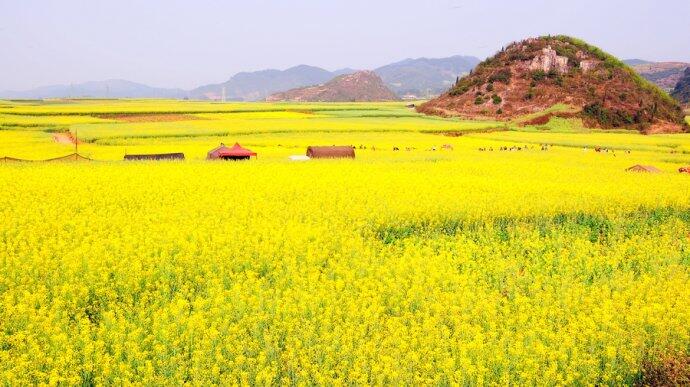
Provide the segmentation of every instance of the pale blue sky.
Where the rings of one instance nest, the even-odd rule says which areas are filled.
[[[583,38],[620,57],[659,60],[690,61],[690,0],[578,0],[558,1],[536,0],[513,1],[505,0],[390,0],[376,1],[354,0],[342,1],[284,0],[231,1],[209,0],[184,1],[176,0],[0,0],[0,90],[29,88],[42,85],[119,78],[165,87],[191,88],[205,83],[225,81],[236,72],[272,68],[282,69],[304,63],[333,70],[341,67],[372,68],[409,57],[439,57],[461,54],[486,57],[510,41],[545,34],[569,34]]]

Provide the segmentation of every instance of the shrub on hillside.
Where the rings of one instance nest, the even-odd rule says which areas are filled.
[[[489,78],[489,82],[500,82],[505,84],[509,84],[512,75],[510,69],[504,69],[492,74]]]
[[[532,79],[534,82],[538,82],[541,81],[546,78],[547,74],[543,70],[539,69],[534,71],[531,74]]]
[[[625,111],[616,109],[607,109],[599,102],[586,105],[583,109],[583,113],[587,116],[595,120],[604,127],[615,127],[615,128],[648,123],[650,120],[645,117],[645,115],[640,112],[634,116]]]

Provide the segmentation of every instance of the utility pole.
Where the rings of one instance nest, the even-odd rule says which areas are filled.
[[[78,154],[78,129],[75,129],[75,136],[74,140],[75,150],[75,155],[79,155]],[[75,156],[76,159],[77,156]]]

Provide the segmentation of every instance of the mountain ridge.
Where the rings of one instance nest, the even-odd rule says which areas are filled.
[[[174,98],[178,99],[187,97],[187,92],[181,89],[153,87],[145,84],[121,79],[108,79],[100,81],[90,81],[68,85],[64,84],[59,84],[43,86],[28,90],[20,91],[6,91],[0,92],[0,97],[22,99],[70,98]]]
[[[22,91],[0,91],[0,98],[21,98],[30,99],[80,97],[103,98],[183,98],[221,100],[225,86],[225,100],[252,101],[263,100],[271,94],[296,88],[322,84],[337,76],[351,74],[359,70],[345,67],[331,72],[320,67],[301,64],[284,70],[272,69],[238,72],[223,82],[208,84],[188,90],[176,88],[158,88],[131,81],[130,91],[122,90],[117,94],[111,93],[112,89],[104,86],[82,90],[77,85],[93,83],[106,83],[112,80],[86,82],[73,85],[59,85],[45,86]],[[479,61],[477,57],[459,55],[443,58],[409,58],[382,66],[374,70],[382,78],[389,88],[394,90],[400,96],[407,95],[411,98],[418,98],[439,94],[452,85],[456,78],[470,71]]]
[[[333,76],[332,72],[319,67],[301,64],[284,70],[268,69],[251,72],[241,72],[234,75],[226,82],[201,86],[190,91],[190,97],[197,99],[221,99],[223,87],[226,91],[226,100],[260,100],[273,93],[307,85],[319,84],[330,80]]]
[[[683,76],[677,84],[674,89],[671,95],[682,103],[686,104],[690,103],[690,67],[687,67],[684,72]]]
[[[440,58],[407,58],[403,60],[379,67],[374,70],[393,91],[400,96],[410,94],[416,97],[428,96],[441,94],[453,84],[457,78],[469,73],[481,61],[477,58],[472,56],[455,55],[450,57]]]
[[[667,92],[671,92],[683,76],[684,70],[688,67],[690,67],[690,63],[682,62],[660,62],[642,61],[646,63],[639,63],[631,65],[632,68],[644,78],[654,83]]]

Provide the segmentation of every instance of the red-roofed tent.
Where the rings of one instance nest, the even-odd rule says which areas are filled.
[[[249,159],[253,156],[256,157],[257,153],[251,151],[251,150],[244,148],[238,143],[231,147],[226,147],[222,142],[220,146],[208,152],[207,157],[208,160],[215,160],[219,159],[226,160],[244,160]]]

